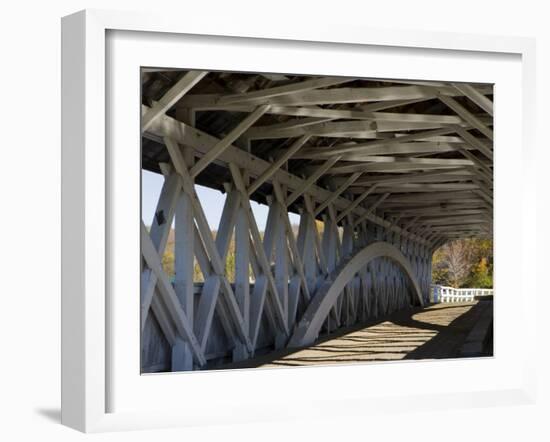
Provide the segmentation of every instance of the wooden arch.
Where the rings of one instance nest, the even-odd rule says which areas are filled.
[[[311,345],[317,338],[320,330],[331,309],[346,286],[363,267],[375,258],[389,258],[399,265],[410,280],[421,306],[424,304],[420,288],[408,259],[394,246],[384,242],[376,242],[369,245],[347,259],[328,277],[308,306],[300,322],[289,340],[288,347],[300,347]]]

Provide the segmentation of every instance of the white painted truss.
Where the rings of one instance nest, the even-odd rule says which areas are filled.
[[[378,81],[328,77],[300,78],[190,71],[165,79],[166,87],[142,104],[143,151],[149,168],[163,173],[164,182],[151,227],[141,226],[142,274],[141,291],[142,367],[144,371],[201,369],[240,360],[281,347],[309,345],[321,334],[430,300],[431,256],[434,249],[452,238],[487,235],[492,232],[492,107],[490,86],[392,81],[387,86]],[[195,189],[196,182],[225,190],[226,198],[218,231],[213,235]],[[175,219],[175,277],[172,282],[161,265],[170,229]],[[251,198],[270,205],[265,231],[261,233],[250,205]],[[225,269],[231,238],[235,240],[235,280],[230,282]],[[144,73],[144,91],[163,81],[159,73]],[[289,210],[300,213],[300,224],[296,233],[288,217]],[[238,120],[225,129],[208,130],[224,122],[224,114]],[[193,280],[195,261],[205,278],[200,284]]]

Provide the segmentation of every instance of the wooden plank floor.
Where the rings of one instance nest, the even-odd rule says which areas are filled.
[[[435,359],[460,357],[460,350],[467,336],[483,313],[492,308],[492,301],[476,301],[472,302],[437,304],[423,308],[417,308],[407,311],[398,312],[370,324],[354,327],[320,339],[314,346],[298,350],[285,350],[272,353],[239,363],[231,364],[218,368],[279,367],[334,364],[356,362],[389,361],[408,359]]]

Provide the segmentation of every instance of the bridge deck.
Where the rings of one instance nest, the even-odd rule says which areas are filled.
[[[487,322],[487,317],[492,316],[492,301],[484,300],[469,302],[436,304],[423,308],[417,308],[407,311],[401,311],[359,327],[348,328],[322,338],[313,346],[298,350],[286,350],[273,353],[238,363],[226,365],[221,368],[274,367],[316,365],[357,362],[386,361],[408,359],[435,359],[460,357],[462,348],[471,332],[482,322]],[[492,354],[492,345],[488,350],[477,356],[488,356]]]

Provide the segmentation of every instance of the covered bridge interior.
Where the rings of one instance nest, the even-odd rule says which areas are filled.
[[[321,335],[389,313],[429,302],[432,253],[441,245],[456,238],[492,236],[493,207],[493,85],[482,84],[271,74],[191,71],[143,68],[141,115],[142,141],[142,168],[165,177],[152,225],[142,224],[141,338],[143,372],[207,369],[287,347],[303,347],[314,343]],[[219,190],[226,195],[220,226],[213,234],[195,189],[196,184]],[[170,278],[162,267],[162,259],[171,229],[175,229],[174,276]],[[250,206],[250,200],[270,206],[265,230],[261,232]],[[230,240],[235,246],[235,277],[230,281],[225,272]],[[205,281],[194,281],[193,269],[198,262]],[[290,224],[289,211],[301,216],[298,228]]]

